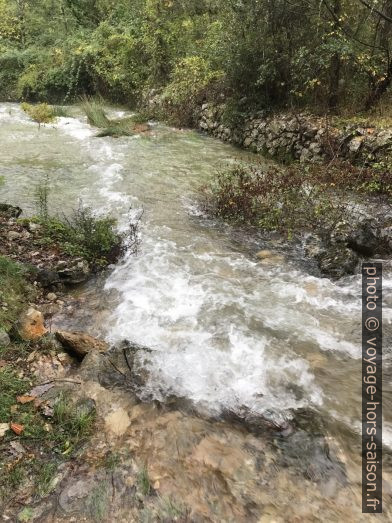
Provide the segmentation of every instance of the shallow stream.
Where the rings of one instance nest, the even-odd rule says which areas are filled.
[[[349,277],[338,282],[310,275],[303,268],[303,263],[281,243],[271,244],[225,225],[207,219],[197,205],[197,189],[221,166],[248,154],[220,142],[191,131],[180,131],[155,124],[148,135],[119,138],[95,138],[96,131],[74,107],[75,118],[60,118],[57,123],[40,129],[14,104],[0,104],[0,173],[6,182],[0,188],[0,200],[22,206],[27,214],[34,212],[34,188],[48,176],[51,212],[65,213],[77,206],[79,198],[99,212],[110,212],[118,218],[120,227],[126,228],[129,219],[143,209],[140,251],[135,257],[127,255],[105,277],[93,281],[75,292],[85,309],[66,320],[67,326],[103,336],[112,343],[126,339],[154,349],[149,364],[150,376],[144,394],[159,399],[168,394],[184,397],[194,402],[201,410],[217,414],[225,410],[240,412],[246,410],[278,420],[292,418],[295,409],[312,409],[321,416],[328,431],[354,460],[359,461],[361,397],[361,353],[360,336],[361,289],[359,276]],[[384,415],[384,443],[392,446],[392,427],[390,353],[385,347]],[[392,318],[391,277],[387,270],[384,279],[384,319],[387,342]],[[261,263],[255,253],[268,247],[284,253],[284,262]],[[118,118],[124,112],[112,110]]]

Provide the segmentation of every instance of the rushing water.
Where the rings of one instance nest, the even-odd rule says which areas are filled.
[[[356,276],[337,282],[311,276],[302,270],[294,255],[287,255],[285,261],[268,266],[257,261],[256,252],[269,246],[261,241],[251,241],[227,225],[211,222],[197,208],[197,189],[219,166],[245,155],[232,147],[190,131],[179,131],[156,125],[149,135],[118,138],[95,138],[96,132],[75,109],[75,118],[60,118],[57,123],[40,129],[23,114],[17,105],[1,104],[0,109],[0,173],[6,180],[0,190],[0,198],[21,206],[28,212],[34,212],[34,187],[47,176],[51,188],[50,201],[53,212],[66,212],[78,205],[79,198],[100,212],[109,211],[119,219],[120,226],[125,228],[131,215],[143,208],[140,251],[137,256],[126,256],[103,281],[92,282],[79,292],[92,319],[88,326],[76,314],[70,324],[97,333],[114,343],[125,338],[154,349],[149,362],[150,377],[144,393],[157,397],[170,393],[189,398],[202,408],[216,413],[224,409],[237,410],[244,409],[281,419],[291,415],[291,410],[306,406],[315,409],[328,420],[330,431],[349,446],[351,441],[358,443],[361,404],[360,279]],[[390,379],[387,352],[384,406],[384,442],[392,445]],[[384,322],[388,333],[392,317],[391,280],[387,273],[385,279]]]

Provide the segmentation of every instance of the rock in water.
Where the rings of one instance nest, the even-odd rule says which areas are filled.
[[[89,352],[105,352],[109,349],[109,345],[105,342],[97,339],[85,333],[81,332],[76,332],[58,331],[55,333],[57,338],[65,348],[71,351],[83,359]]]
[[[25,312],[20,317],[16,327],[17,335],[22,339],[26,341],[35,340],[40,338],[48,332],[44,325],[44,319],[43,314],[39,311],[31,307]]]
[[[263,265],[277,265],[281,264],[284,260],[284,257],[281,255],[269,250],[260,250],[256,255],[256,257],[260,260]]]
[[[18,218],[22,213],[22,209],[19,207],[8,204],[2,203],[0,205],[0,213],[2,213],[12,218]]]

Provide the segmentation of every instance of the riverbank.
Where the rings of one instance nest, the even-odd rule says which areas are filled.
[[[313,517],[315,508],[329,521],[338,515],[342,520],[366,521],[360,513],[359,463],[345,457],[337,440],[326,435],[326,431],[311,411],[298,413],[295,420],[280,427],[260,417],[244,412],[244,417],[228,412],[216,417],[196,414],[190,401],[174,396],[163,401],[140,401],[146,378],[144,366],[151,350],[129,343],[111,346],[84,333],[59,332],[55,333],[37,332],[35,321],[33,330],[27,329],[25,342],[2,340],[0,378],[2,388],[0,436],[1,462],[0,500],[3,518],[24,522],[64,522],[73,519],[86,522],[135,521],[232,521],[233,516],[239,521],[281,521],[281,506],[290,511],[292,521]],[[27,280],[21,282],[23,290],[32,286]],[[37,315],[42,304],[38,301],[34,304]],[[21,299],[21,305],[34,305]]]
[[[318,163],[337,158],[345,160],[357,165],[378,167],[383,163],[390,168],[392,160],[392,122],[372,116],[364,117],[341,118],[332,116],[318,117],[305,112],[292,112],[269,114],[265,111],[254,114],[231,114],[226,106],[205,103],[201,108],[197,118],[197,125],[199,129],[215,137],[269,157],[286,164],[297,160],[303,163]]]

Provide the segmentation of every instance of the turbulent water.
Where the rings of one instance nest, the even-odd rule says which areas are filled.
[[[94,281],[77,292],[87,311],[81,318],[76,313],[69,325],[99,333],[111,342],[127,339],[154,349],[147,364],[151,373],[144,394],[159,398],[170,393],[190,399],[202,409],[214,412],[242,409],[280,419],[290,417],[294,408],[314,408],[328,421],[331,432],[346,442],[359,433],[361,405],[360,279],[357,275],[337,282],[308,275],[294,255],[287,255],[284,262],[261,264],[255,255],[259,249],[272,247],[265,243],[247,238],[246,233],[207,219],[197,206],[197,189],[221,166],[245,155],[232,147],[190,131],[179,131],[156,124],[148,135],[119,138],[95,138],[96,131],[75,108],[75,118],[60,118],[56,123],[40,129],[23,114],[17,105],[1,104],[0,109],[0,173],[6,180],[0,191],[0,200],[20,205],[29,213],[34,211],[34,187],[47,177],[51,188],[50,201],[52,212],[67,212],[78,205],[79,198],[100,212],[110,212],[117,217],[122,228],[142,209],[141,248],[137,256],[126,255],[103,281]],[[388,358],[386,353],[384,441],[392,445]],[[392,318],[392,305],[389,294],[392,282],[387,272],[384,282],[385,295],[384,320],[388,331]]]

